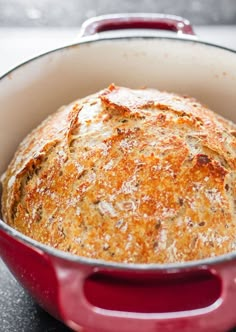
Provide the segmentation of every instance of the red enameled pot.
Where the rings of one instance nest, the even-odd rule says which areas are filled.
[[[62,105],[103,88],[113,82],[117,84],[132,87],[146,86],[174,92],[188,94],[197,98],[211,108],[236,122],[236,55],[235,51],[197,40],[188,21],[178,17],[152,14],[124,14],[99,17],[88,21],[82,26],[80,41],[73,45],[52,51],[24,63],[5,75],[0,81],[0,135],[1,145],[0,174],[4,171],[21,139],[47,115]],[[43,245],[25,237],[0,220],[0,255],[16,278],[44,309],[76,331],[111,332],[127,332],[188,331],[195,332],[226,331],[236,325],[236,252],[222,256],[193,262],[166,265],[150,264],[120,264],[74,256]]]

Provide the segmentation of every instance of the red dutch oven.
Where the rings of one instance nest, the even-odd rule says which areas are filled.
[[[23,137],[45,117],[62,105],[103,88],[113,82],[117,84],[132,87],[145,86],[192,95],[213,109],[236,122],[236,56],[235,51],[197,40],[188,21],[178,17],[149,14],[123,14],[98,17],[85,22],[81,30],[81,38],[78,43],[44,54],[21,65],[6,74],[0,81],[0,137],[1,145],[0,174],[4,171],[19,143]],[[41,244],[21,234],[0,220],[0,253],[3,260],[20,283],[45,310],[75,331],[112,332],[127,332],[188,331],[195,332],[226,331],[236,325],[236,253],[233,252],[223,256],[183,263],[163,265],[157,264],[123,264],[89,259],[72,255]]]

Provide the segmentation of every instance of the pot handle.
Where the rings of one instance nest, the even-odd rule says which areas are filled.
[[[212,275],[216,275],[221,281],[222,285],[222,290],[220,296],[214,303],[204,308],[175,312],[153,313],[142,313],[105,309],[91,304],[85,294],[84,288],[87,278],[94,274],[91,265],[82,265],[78,270],[78,264],[72,267],[72,262],[68,262],[68,270],[65,266],[65,261],[60,263],[54,261],[53,265],[56,269],[56,274],[58,278],[59,292],[58,296],[61,319],[71,328],[76,331],[85,332],[141,332],[145,331],[149,332],[164,331],[169,332],[174,331],[189,332],[187,331],[195,332],[226,331],[233,327],[236,323],[235,311],[234,311],[236,295],[236,285],[235,281],[236,271],[236,266],[231,262],[215,266],[207,269]],[[139,301],[138,294],[135,301]]]
[[[114,14],[98,16],[87,20],[83,23],[81,28],[80,37],[84,37],[91,36],[97,33],[107,31],[123,29],[156,29],[160,30],[173,31],[179,34],[195,35],[192,27],[190,23],[187,19],[178,16],[172,15],[157,14],[145,13],[138,13],[132,14]]]

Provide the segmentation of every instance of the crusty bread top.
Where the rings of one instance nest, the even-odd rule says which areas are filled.
[[[62,108],[47,119],[22,142],[3,178],[2,210],[5,221],[13,227],[38,241],[78,255],[121,262],[146,263],[156,262],[161,263],[189,261],[222,254],[235,250],[236,246],[235,218],[236,208],[235,198],[236,194],[236,126],[204,107],[193,99],[150,89],[133,90],[112,85],[105,90]]]

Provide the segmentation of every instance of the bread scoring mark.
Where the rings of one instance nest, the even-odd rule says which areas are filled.
[[[49,155],[54,150],[58,143],[58,140],[53,140],[55,141],[47,142],[45,145],[40,151],[34,152],[33,159],[27,159],[23,165],[22,163],[22,168],[10,178],[15,177],[15,183],[10,185],[9,190],[9,197],[7,203],[8,207],[12,212],[10,216],[8,216],[12,223],[14,224],[17,217],[19,203],[21,208],[25,208],[27,210],[24,200],[25,195],[27,195],[27,190],[26,192],[25,187],[29,187],[34,180],[40,173],[41,166],[44,161],[48,158],[47,154]]]
[[[84,104],[80,105],[77,103],[76,103],[72,106],[72,110],[69,112],[67,122],[68,120],[68,126],[66,134],[67,135],[68,145],[70,145],[71,138],[77,134],[79,129],[80,123],[78,120],[78,118],[79,114],[83,107],[83,105]]]

